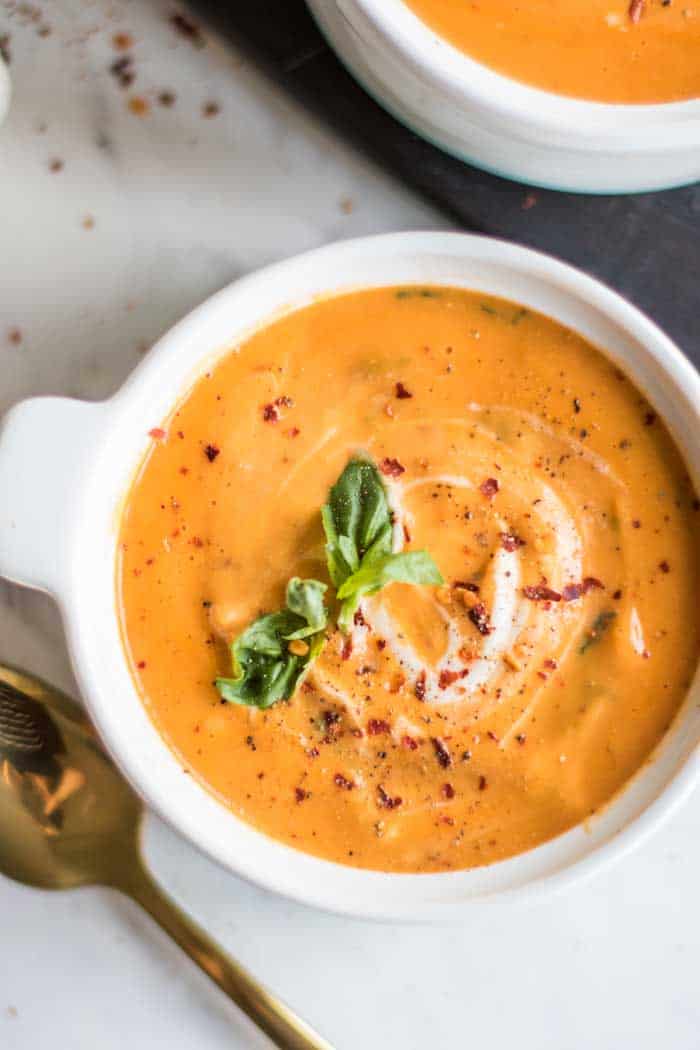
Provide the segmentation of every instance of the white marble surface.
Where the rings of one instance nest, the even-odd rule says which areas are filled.
[[[112,393],[159,333],[205,296],[246,270],[332,239],[377,231],[443,225],[442,218],[356,156],[286,100],[237,54],[208,35],[201,50],[176,35],[168,23],[170,3],[45,0],[38,17],[30,6],[0,0],[0,36],[9,31],[15,101],[0,137],[0,411],[24,395],[52,392],[95,398]],[[225,946],[321,1029],[340,1050],[416,1050],[470,1046],[532,1050],[658,1050],[695,1050],[700,1044],[698,881],[700,850],[697,795],[650,843],[589,885],[525,904],[475,906],[450,928],[373,925],[323,915],[269,896],[223,873],[154,820],[147,822],[147,852],[156,873],[165,885]],[[126,1041],[138,1050],[220,1050],[267,1046],[132,905],[101,889],[51,896],[0,880],[0,1048],[30,1050],[46,1043],[60,1050],[120,1050]],[[0,659],[13,660],[73,690],[59,619],[49,599],[0,585]],[[118,31],[133,35],[136,82],[124,91],[108,71]],[[130,97],[147,98],[151,111],[139,118],[126,106]],[[159,104],[156,95],[167,88],[178,96],[170,109]],[[200,108],[210,100],[221,105],[220,114],[204,120]],[[64,161],[62,171],[49,170],[53,158]]]

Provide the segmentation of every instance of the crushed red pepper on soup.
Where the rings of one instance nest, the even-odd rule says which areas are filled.
[[[507,76],[554,93],[609,103],[654,103],[686,100],[700,96],[700,6],[678,0],[531,0],[526,4],[515,4],[510,0],[491,0],[487,3],[470,0],[405,0],[410,9],[441,36],[473,58]]]
[[[647,760],[680,707],[696,666],[699,648],[697,598],[700,582],[698,501],[668,430],[633,384],[596,349],[564,326],[512,303],[456,289],[408,287],[366,291],[324,300],[275,321],[232,350],[190,390],[167,421],[143,420],[152,442],[126,502],[119,537],[118,587],[124,638],[134,677],[152,719],[188,771],[245,822],[296,848],[343,864],[395,872],[437,872],[484,865],[537,846],[595,814]]]

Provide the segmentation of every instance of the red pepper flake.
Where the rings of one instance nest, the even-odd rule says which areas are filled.
[[[380,719],[370,719],[367,724],[367,732],[370,736],[386,734],[390,732],[390,726],[387,721]]]
[[[308,792],[300,787],[296,787],[295,792],[295,799],[298,804],[306,800],[309,796]]]
[[[356,626],[367,626],[366,622],[363,615],[362,611],[358,608],[354,614],[353,621]]]
[[[544,661],[544,665],[547,669],[553,670],[557,669],[557,662],[553,659],[549,658]]]
[[[398,459],[385,457],[380,463],[379,466],[380,471],[386,476],[397,477],[401,476],[405,471],[405,469]]]
[[[408,527],[404,522],[403,527],[404,540],[409,545],[411,541],[411,534]]]
[[[633,519],[631,523],[633,528],[638,529],[641,527],[641,521],[638,519]]]
[[[301,432],[299,427],[294,426],[286,432],[290,438],[296,438]]]
[[[141,96],[134,96],[127,101],[128,108],[131,113],[139,117],[143,117],[147,115],[150,109],[150,105],[147,99]]]
[[[125,55],[110,64],[109,71],[115,78],[118,84],[121,88],[126,89],[132,85],[136,77],[136,74],[133,68],[134,57],[130,55]]]
[[[469,610],[468,617],[480,633],[484,636],[490,635],[494,629],[490,622],[486,608],[483,603],[478,603]]]
[[[526,743],[526,739],[527,739],[525,734],[517,734],[515,738],[517,742],[520,746],[522,746]]]
[[[166,436],[166,432],[163,428],[155,427],[148,431],[150,437],[155,440],[163,440]]]
[[[586,594],[593,589],[605,589],[601,581],[593,577],[586,577],[581,583],[567,584],[563,589],[561,597],[565,602],[576,600]]]
[[[206,119],[210,119],[215,117],[221,112],[221,107],[219,103],[215,101],[206,101],[202,107],[202,116]]]
[[[175,13],[169,17],[170,24],[179,35],[188,40],[196,47],[201,48],[205,46],[205,42],[203,36],[199,27],[183,14],[179,13]]]
[[[479,791],[483,791],[487,788],[488,784],[486,777],[482,774],[479,779],[478,787]]]
[[[670,571],[670,566],[667,560],[663,559],[659,564],[659,568],[663,573],[668,574]]]
[[[656,413],[652,411],[648,411],[644,417],[644,426],[652,426],[657,418]]]
[[[424,701],[426,690],[426,672],[422,671],[416,680],[414,688],[414,694],[419,701]]]
[[[134,41],[132,35],[126,32],[120,32],[114,34],[112,37],[112,45],[116,51],[126,51],[133,46]]]
[[[418,744],[416,740],[412,737],[408,735],[404,735],[402,738],[402,743],[403,747],[409,750],[415,750],[418,748]]]
[[[204,449],[204,453],[209,462],[214,462],[220,453],[220,449],[215,445],[211,444],[207,444]]]
[[[453,588],[466,590],[472,593],[478,594],[480,592],[480,588],[477,584],[469,582],[461,581],[454,581],[452,585]]]
[[[344,641],[343,646],[341,652],[341,660],[348,660],[352,654],[353,648],[353,643],[352,638],[348,636]]]
[[[448,800],[454,798],[455,792],[453,786],[449,783],[444,783],[441,788],[441,793],[443,797]]]
[[[492,730],[488,730],[487,733],[488,738],[493,741],[497,743],[500,742],[498,737]]]
[[[409,399],[413,397],[413,394],[407,389],[403,383],[399,381],[395,384],[396,398],[399,399]]]
[[[319,749],[314,746],[306,751],[307,756],[310,758],[315,758],[319,757],[320,753]]]
[[[273,403],[269,403],[263,407],[262,412],[264,422],[276,423],[279,420],[280,416],[277,406]]]
[[[622,597],[622,591],[621,589],[617,589],[612,595],[613,600],[619,601]]]
[[[385,649],[387,644],[386,640],[385,639],[379,638],[376,642],[377,647],[380,651]]]
[[[377,797],[378,805],[382,808],[392,810],[402,805],[402,798],[398,796],[392,797],[386,792],[383,786],[379,785],[377,789]]]
[[[505,533],[500,536],[501,545],[507,552],[512,552],[525,545],[525,541],[513,533]]]
[[[561,601],[562,595],[547,586],[543,584],[532,586],[527,586],[523,588],[523,593],[526,598],[535,601],[552,601],[557,602]]]
[[[629,19],[634,24],[639,23],[645,8],[645,0],[631,0],[628,10]]]
[[[452,765],[452,758],[448,748],[444,741],[437,737],[432,737],[431,742],[435,751],[438,763],[443,768],[450,768]]]
[[[137,663],[137,667],[140,671],[141,670],[145,669],[147,665],[146,663],[147,662],[142,660]]]
[[[573,403],[574,413],[578,415],[581,411],[581,402],[579,398],[574,398]]]
[[[439,673],[438,685],[441,690],[445,690],[456,681],[464,677],[468,674],[467,670],[458,671],[444,670]]]
[[[499,490],[499,483],[497,479],[493,478],[488,478],[483,481],[479,487],[481,492],[486,498],[491,499],[495,497]]]
[[[355,786],[354,781],[350,780],[340,773],[336,773],[334,777],[334,782],[337,787],[346,790],[352,790]]]
[[[202,548],[204,546],[204,542],[199,536],[194,536],[190,541],[192,545],[198,548]]]

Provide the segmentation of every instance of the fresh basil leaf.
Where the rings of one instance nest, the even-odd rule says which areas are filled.
[[[287,640],[304,639],[324,629],[327,623],[327,615],[324,603],[324,595],[328,586],[314,579],[302,580],[298,577],[294,577],[288,582],[286,594],[286,603],[289,610],[306,621],[306,625],[296,629],[284,636]]]
[[[329,573],[335,586],[340,587],[348,577],[358,570],[368,550],[381,539],[383,553],[391,553],[391,515],[384,485],[377,469],[369,460],[356,458],[349,462],[338,480],[330,490],[329,499],[322,511],[322,519],[327,542],[326,550]]]
[[[428,551],[403,552],[388,554],[374,554],[373,547],[364,560],[359,570],[345,580],[336,595],[342,602],[338,623],[343,630],[349,629],[355,612],[362,598],[377,592],[390,583],[399,582],[421,585],[441,585],[444,580]]]
[[[231,646],[233,677],[216,679],[216,686],[223,700],[241,705],[265,709],[280,700],[291,697],[323,647],[325,640],[323,632],[327,624],[327,615],[323,600],[327,585],[315,580],[302,580],[296,577],[289,581],[286,594],[286,609],[260,617],[236,638]],[[291,652],[294,642],[299,650],[308,647],[306,652]]]
[[[342,630],[347,630],[362,597],[374,593],[391,582],[440,585],[443,580],[431,557],[425,552],[392,553],[393,521],[385,486],[377,467],[367,459],[356,458],[350,461],[329,493],[329,499],[322,511],[322,519],[327,542],[326,549],[328,569],[342,605],[338,623]]]

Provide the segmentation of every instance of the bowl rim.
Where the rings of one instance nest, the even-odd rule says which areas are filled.
[[[700,97],[662,103],[611,103],[557,94],[528,84],[489,67],[459,49],[429,26],[402,0],[331,0],[349,24],[354,25],[353,15],[363,17],[389,50],[399,51],[402,59],[445,98],[495,119],[515,121],[531,132],[564,134],[587,150],[606,150],[614,139],[618,148],[625,141],[640,143],[642,136],[653,130],[656,140],[642,143],[646,152],[660,152],[671,143],[686,144],[689,132],[700,141]]]
[[[72,662],[89,711],[109,752],[134,788],[158,814],[200,850],[237,875],[280,895],[335,913],[373,919],[417,921],[463,917],[468,905],[491,899],[538,895],[548,889],[560,889],[601,869],[645,839],[690,793],[700,774],[700,715],[694,694],[700,686],[699,673],[678,716],[699,721],[679,742],[672,728],[654,754],[596,820],[592,832],[580,825],[529,852],[483,868],[457,872],[413,875],[376,872],[339,865],[289,847],[244,823],[192,777],[183,777],[181,763],[147,713],[132,681],[131,689],[138,702],[127,726],[114,705],[114,692],[104,684],[98,608],[90,609],[88,573],[81,573],[77,532],[66,582],[56,595],[63,614]],[[205,344],[196,354],[197,366],[187,382],[161,394],[172,408],[210,362],[243,341],[250,332],[236,326],[236,304],[269,288],[284,288],[301,269],[317,275],[318,289],[310,301],[324,294],[395,284],[391,279],[346,281],[339,289],[332,285],[333,267],[355,271],[366,260],[407,258],[429,270],[429,260],[442,257],[476,268],[488,264],[533,275],[572,299],[581,301],[627,332],[670,381],[677,396],[695,398],[697,426],[680,448],[695,447],[700,433],[700,376],[679,350],[644,314],[598,281],[549,256],[507,242],[469,234],[421,232],[383,235],[334,243],[275,264],[233,282],[200,305],[165,334],[105,407],[101,446],[96,447],[92,472],[76,495],[76,514],[90,525],[95,519],[96,479],[108,453],[114,456],[120,430],[133,429],[133,411],[152,397],[172,363],[174,350],[191,342],[214,315],[230,317],[231,338],[216,350]],[[113,522],[123,503],[123,478],[110,479],[115,502],[105,513]],[[647,797],[637,806],[630,788],[648,771]],[[119,620],[114,586],[108,598],[114,620]],[[305,304],[298,296],[285,302],[284,313]],[[261,315],[256,327],[269,323],[278,313],[273,310]],[[119,657],[124,675],[130,676],[126,654],[121,648]],[[236,841],[236,854],[221,834],[228,831]],[[479,285],[466,275],[457,285],[466,288]],[[559,864],[557,854],[573,850],[571,858]],[[656,785],[655,770],[671,765]],[[116,527],[108,545],[116,557]],[[130,461],[129,480],[142,456]],[[672,740],[678,755],[668,760]],[[466,891],[468,886],[482,883],[486,888]],[[427,283],[427,276],[412,283]]]

